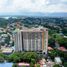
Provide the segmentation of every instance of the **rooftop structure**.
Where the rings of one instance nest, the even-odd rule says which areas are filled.
[[[21,67],[23,66],[30,67],[30,64],[28,63],[18,63],[18,66]]]
[[[13,49],[8,47],[4,47],[6,48],[2,48],[2,53],[7,54],[11,54],[13,51]]]
[[[61,64],[62,62],[60,58],[61,57],[55,57],[55,63],[57,64]]]

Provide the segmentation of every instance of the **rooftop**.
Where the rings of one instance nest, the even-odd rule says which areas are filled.
[[[28,63],[18,63],[18,66],[30,66],[30,64]]]
[[[47,31],[47,28],[38,28],[40,27],[36,28],[24,29],[20,30],[23,32],[40,32]]]
[[[67,51],[67,49],[66,48],[62,46],[62,47],[57,48],[62,51]]]
[[[36,28],[32,28],[34,27],[30,28],[27,28],[19,30],[21,29],[15,29],[14,33],[17,32],[21,32],[19,31],[24,32],[40,32],[47,31],[47,28],[40,27]]]
[[[3,48],[2,51],[2,53],[10,53],[14,50],[11,48]]]
[[[55,62],[58,63],[62,63],[61,59],[59,58],[61,57],[55,57]]]

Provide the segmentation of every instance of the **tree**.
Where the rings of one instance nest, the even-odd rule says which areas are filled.
[[[56,64],[52,67],[62,67],[58,64]]]
[[[10,55],[8,61],[12,62],[16,62],[14,63],[19,62],[20,62],[21,59],[20,58],[21,53],[17,52],[19,53],[14,53]]]
[[[2,53],[0,53],[0,62],[4,62],[4,60],[6,60],[8,58],[7,55],[6,55]]]
[[[53,60],[55,56],[56,57],[58,54],[56,50],[53,50],[49,52],[49,55]]]
[[[36,67],[40,67],[40,64],[36,64]]]
[[[56,41],[58,42],[60,46],[65,46],[63,47],[67,48],[67,38],[65,38],[58,34],[54,34],[53,37],[55,40]]]
[[[35,59],[31,59],[31,61],[34,65],[36,63]]]
[[[54,47],[55,45],[55,40],[53,38],[49,38],[49,41],[48,39],[49,46]]]
[[[18,67],[18,66],[15,62],[12,67]]]
[[[63,28],[62,30],[63,34],[67,35],[67,28]]]
[[[25,67],[27,66],[23,66],[21,67]]]
[[[4,62],[4,58],[2,57],[0,57],[0,63]]]
[[[31,62],[30,65],[30,67],[34,67],[34,63]]]
[[[36,62],[38,59],[38,54],[34,52],[27,52],[23,54],[23,60],[26,60],[27,62],[31,62],[31,59],[34,59]]]
[[[27,62],[31,62],[32,59],[32,63],[33,61],[35,64],[35,60],[37,62],[39,59],[39,55],[37,53],[33,52],[22,52],[24,53],[20,52],[15,52],[17,53],[14,53],[10,55],[8,60],[11,62],[19,62],[23,61]]]
[[[9,46],[10,37],[9,34],[8,36],[5,40],[5,44],[6,42]]]
[[[64,57],[67,61],[67,53],[65,51],[64,53]]]
[[[64,62],[64,67],[67,67],[67,62]]]

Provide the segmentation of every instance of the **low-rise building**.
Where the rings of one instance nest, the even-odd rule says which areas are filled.
[[[55,57],[55,63],[58,64],[62,64],[62,62],[60,58],[61,57]]]
[[[2,53],[7,54],[11,54],[13,51],[13,49],[8,47],[6,47],[2,49]]]

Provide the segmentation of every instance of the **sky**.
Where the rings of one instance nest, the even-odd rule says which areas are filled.
[[[67,0],[0,0],[0,15],[7,14],[18,14],[26,12],[36,12],[47,13],[45,12],[49,13],[60,12],[67,12]]]

